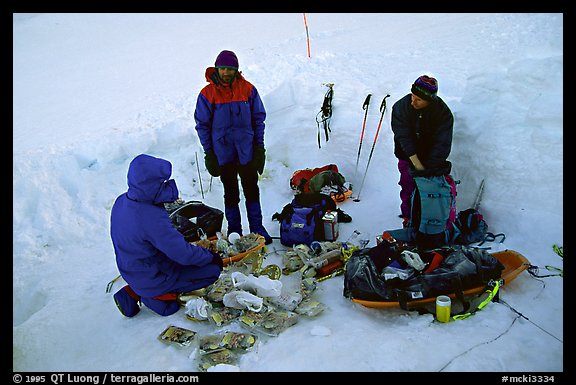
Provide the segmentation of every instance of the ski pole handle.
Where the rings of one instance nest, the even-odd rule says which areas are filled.
[[[386,98],[387,98],[391,95],[387,94],[384,98],[381,104],[380,109],[380,113],[381,111],[383,115],[386,108]]]
[[[368,111],[368,107],[370,102],[371,94],[368,94],[365,100],[362,108],[365,110],[365,114],[361,133],[360,140],[357,157],[356,168],[357,170],[361,150],[364,134],[366,122]]]
[[[367,110],[368,107],[370,102],[370,99],[372,95],[370,94],[368,94],[365,100],[362,108],[365,110]]]

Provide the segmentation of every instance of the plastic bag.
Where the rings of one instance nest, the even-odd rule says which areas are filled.
[[[192,299],[188,301],[185,306],[186,308],[185,314],[197,320],[203,321],[208,319],[209,313],[209,309],[212,307],[210,303],[201,297],[197,297],[199,298]]]
[[[245,290],[253,290],[259,297],[275,297],[281,294],[282,286],[282,281],[270,279],[268,276],[261,275],[263,276],[256,277],[252,274],[248,275],[243,274],[242,272],[237,271],[231,273],[231,277],[234,287]]]
[[[227,307],[238,309],[247,309],[255,312],[259,312],[262,308],[263,303],[263,299],[253,294],[246,291],[240,290],[236,290],[228,293],[224,295],[223,300],[223,304]]]

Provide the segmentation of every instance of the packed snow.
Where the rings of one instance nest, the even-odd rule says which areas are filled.
[[[346,241],[355,229],[370,235],[372,247],[383,230],[401,228],[397,162],[394,156],[390,117],[391,104],[408,93],[415,78],[425,73],[439,79],[439,95],[452,109],[455,119],[451,160],[453,177],[458,181],[457,210],[471,206],[483,178],[486,182],[481,209],[492,233],[506,233],[505,243],[491,243],[492,251],[511,249],[521,253],[544,274],[553,274],[545,266],[563,268],[563,260],[551,247],[563,243],[563,14],[513,13],[418,14],[306,13],[310,52],[302,13],[244,14],[49,13],[13,15],[13,372],[196,372],[198,347],[179,348],[162,343],[156,338],[169,324],[185,327],[204,335],[220,330],[210,324],[187,320],[183,310],[164,318],[144,307],[134,319],[121,316],[111,296],[123,283],[117,282],[112,293],[105,293],[107,283],[118,275],[109,231],[110,210],[115,198],[127,190],[126,178],[129,162],[141,152],[170,160],[182,200],[198,200],[223,211],[223,191],[219,178],[211,178],[205,169],[193,116],[198,93],[206,83],[204,73],[222,49],[236,52],[243,75],[256,86],[267,110],[265,142],[267,158],[260,184],[264,224],[272,236],[279,236],[279,224],[270,218],[294,197],[288,181],[294,171],[334,163],[361,196],[359,203],[349,199],[339,206],[354,219],[340,225],[339,240]],[[303,317],[276,337],[265,336],[234,365],[212,368],[244,372],[511,372],[552,374],[563,371],[563,277],[537,278],[525,272],[500,290],[500,303],[493,302],[467,320],[439,324],[432,314],[361,307],[343,296],[343,275],[320,282],[314,296],[327,308],[316,317]],[[316,119],[329,83],[335,84],[330,138],[318,148]],[[372,94],[359,166],[356,162],[367,94]],[[277,239],[268,248],[267,263],[275,263],[285,248]],[[378,107],[385,95],[389,96],[378,139],[373,141],[381,115]],[[367,168],[371,146],[375,150]]]

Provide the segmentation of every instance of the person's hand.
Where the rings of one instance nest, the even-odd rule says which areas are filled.
[[[412,163],[412,164],[417,171],[424,171],[425,169],[424,165],[422,164],[417,155],[418,154],[415,154],[409,157],[409,158]]]
[[[254,167],[258,172],[260,175],[263,173],[265,162],[265,147],[255,146],[254,149],[253,154],[253,158],[252,163]]]
[[[211,175],[215,177],[217,177],[221,175],[220,165],[219,164],[215,154],[211,151],[205,153],[205,164],[206,168],[210,174]]]
[[[223,269],[223,262],[222,258],[218,253],[214,252],[212,252],[213,256],[212,263],[217,264],[222,272]]]

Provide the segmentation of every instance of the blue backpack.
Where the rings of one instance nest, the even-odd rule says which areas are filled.
[[[417,186],[412,195],[411,206],[411,217],[408,225],[415,230],[415,241],[422,249],[430,249],[442,246],[448,244],[450,240],[451,229],[455,220],[456,202],[456,183],[449,174],[445,176],[415,177],[414,180]]]
[[[312,193],[301,193],[296,195],[291,202],[284,206],[281,213],[275,213],[271,219],[280,221],[280,240],[282,244],[289,247],[300,244],[310,245],[314,241],[321,241],[325,240],[322,218],[327,211],[337,211],[336,203],[328,194]]]
[[[459,212],[453,226],[451,236],[451,244],[466,245],[487,240],[491,240],[490,237],[495,237],[495,235],[488,232],[488,226],[481,213],[476,209],[471,208]],[[505,237],[504,234],[497,234]],[[489,235],[488,239],[485,237]]]
[[[478,242],[493,241],[500,235],[504,241],[505,235],[501,233],[494,235],[488,231],[488,225],[479,211],[473,208],[460,211],[455,216],[455,184],[460,182],[454,182],[450,176],[435,176],[431,177],[414,177],[417,186],[412,196],[411,216],[407,228],[387,231],[396,239],[404,242],[415,243],[423,250],[436,248],[448,245],[467,245]]]
[[[422,249],[432,249],[450,244],[453,224],[456,218],[456,186],[457,182],[449,175],[443,176],[413,177],[417,187],[412,194],[411,201],[411,212],[407,228],[387,231],[397,240],[410,243],[414,243]]]

